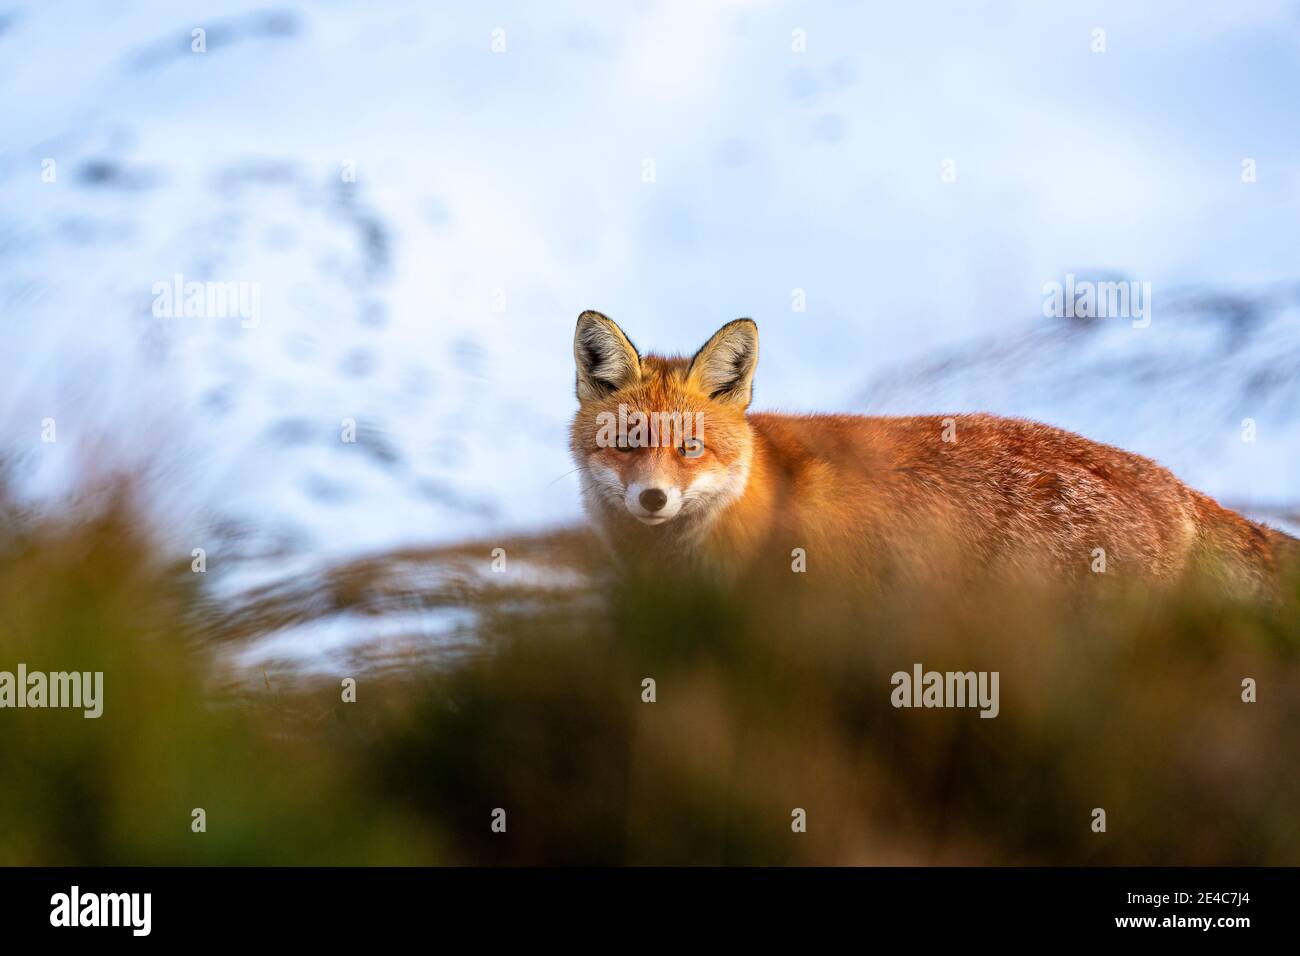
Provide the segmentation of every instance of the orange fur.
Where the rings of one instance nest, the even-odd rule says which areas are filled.
[[[789,572],[795,549],[803,549],[808,569],[881,586],[900,578],[963,578],[988,571],[1068,581],[1096,572],[1102,548],[1108,578],[1171,581],[1202,562],[1237,589],[1268,590],[1284,556],[1295,551],[1296,540],[1224,509],[1149,459],[1036,422],[983,415],[889,417],[747,414],[749,383],[757,357],[757,328],[733,323],[719,332],[726,347],[708,375],[701,372],[714,340],[692,360],[639,354],[616,326],[598,313],[583,313],[575,345],[579,366],[580,406],[572,427],[572,451],[581,472],[587,511],[619,556],[668,569],[690,564],[732,579],[763,567]],[[626,410],[704,412],[704,454],[692,460],[671,446],[622,450],[597,445],[598,415],[616,412],[620,403]],[[671,519],[652,527],[628,491],[644,485],[678,489],[683,504]],[[616,366],[622,376],[584,389],[585,368]],[[691,496],[692,487],[723,488],[725,493]],[[743,382],[717,398],[733,371]],[[620,353],[602,366],[604,347]]]

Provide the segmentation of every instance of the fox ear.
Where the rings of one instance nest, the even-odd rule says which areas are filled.
[[[601,398],[640,379],[640,357],[634,345],[614,322],[599,312],[588,310],[579,315],[575,331],[574,352],[577,374],[577,395],[580,402]]]
[[[692,358],[687,379],[707,393],[711,399],[735,403],[747,408],[752,398],[752,382],[758,358],[758,329],[752,319],[742,318],[728,323],[718,330]]]

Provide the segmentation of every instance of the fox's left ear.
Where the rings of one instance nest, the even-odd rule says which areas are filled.
[[[752,382],[758,358],[758,331],[755,321],[743,317],[728,323],[718,330],[692,358],[688,373],[688,380],[707,393],[711,399],[748,406],[752,397]]]

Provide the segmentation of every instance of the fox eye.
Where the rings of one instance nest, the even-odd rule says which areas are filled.
[[[702,440],[698,439],[687,439],[678,449],[680,455],[689,458],[696,458],[702,455],[705,446]]]
[[[630,444],[619,444],[617,443],[612,446],[617,451],[621,453],[630,453],[638,450],[637,447]]]

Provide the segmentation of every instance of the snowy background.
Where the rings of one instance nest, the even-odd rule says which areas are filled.
[[[756,407],[788,410],[989,411],[1033,416],[1157,458],[1194,486],[1281,524],[1300,497],[1300,9],[1293,0],[1229,3],[470,3],[0,2],[0,453],[18,490],[37,501],[58,502],[93,475],[139,467],[178,556],[206,545],[212,567],[248,580],[328,557],[564,524],[581,515],[565,439],[574,403],[571,339],[576,314],[593,307],[615,318],[644,350],[691,352],[723,321],[751,315],[762,331]],[[1151,282],[1152,325],[1044,318],[1043,285],[1071,273]],[[187,281],[259,283],[260,319],[155,317],[153,286],[179,274]],[[1245,418],[1256,421],[1256,442],[1241,441]],[[193,30],[202,28],[207,52],[193,52]],[[339,440],[349,417],[359,440]],[[49,417],[58,440],[41,441]]]

